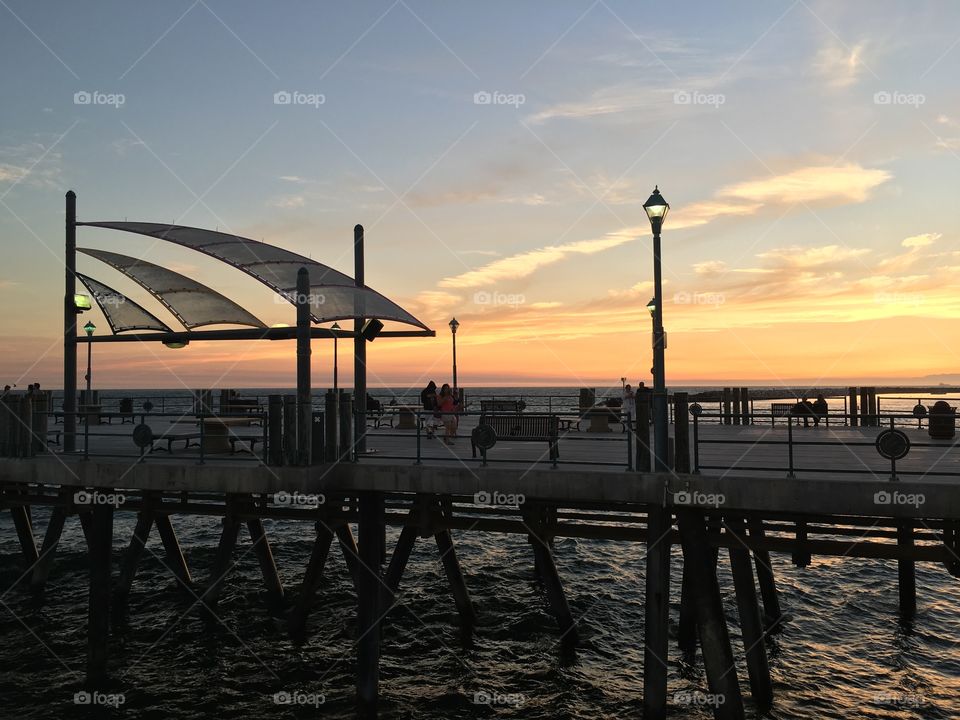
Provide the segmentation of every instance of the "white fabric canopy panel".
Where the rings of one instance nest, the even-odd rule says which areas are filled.
[[[174,332],[171,328],[141,306],[121,293],[98,281],[85,275],[77,273],[77,277],[91,294],[106,318],[114,334],[136,330],[155,330],[165,332]]]
[[[249,274],[295,304],[297,271],[304,266],[309,272],[311,290],[309,298],[313,320],[318,323],[355,318],[374,318],[399,322],[428,330],[427,326],[394,302],[368,287],[357,288],[353,278],[328,266],[279,247],[230,234],[185,226],[124,221],[76,223],[79,225],[119,230],[162,239],[207,254]]]
[[[78,251],[105,262],[138,283],[159,301],[189,330],[200,326],[225,324],[266,328],[265,324],[238,304],[212,289],[185,276],[154,264],[118,253],[77,247]]]

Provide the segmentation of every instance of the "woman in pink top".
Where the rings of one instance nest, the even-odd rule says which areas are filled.
[[[446,444],[453,445],[457,433],[458,419],[456,412],[458,404],[458,399],[455,393],[451,388],[449,384],[444,383],[437,397],[438,407],[445,430],[445,435],[444,440]]]

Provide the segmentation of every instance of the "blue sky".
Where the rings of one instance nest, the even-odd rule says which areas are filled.
[[[0,239],[6,260],[0,271],[0,291],[9,310],[4,372],[18,377],[39,353],[50,356],[36,371],[50,374],[56,366],[63,192],[78,191],[80,219],[134,219],[217,227],[287,247],[351,272],[351,226],[363,222],[368,232],[368,282],[438,328],[454,313],[464,324],[461,340],[477,367],[503,378],[524,359],[574,383],[640,371],[650,344],[642,309],[649,296],[650,245],[641,205],[656,182],[673,206],[665,231],[666,316],[676,377],[786,377],[895,376],[952,371],[955,274],[958,226],[953,197],[960,172],[960,109],[954,81],[960,61],[960,7],[954,3],[808,2],[643,4],[620,2],[483,3],[415,2],[304,3],[195,2],[81,4],[1,1],[0,44],[5,70],[0,80]],[[206,279],[273,322],[290,319],[265,290],[184,250],[83,229],[79,242],[144,257]],[[816,331],[840,339],[866,321],[878,336],[925,324],[937,353],[906,357],[899,366],[877,361],[875,345],[828,340],[820,354],[790,359],[779,352],[786,339]],[[379,350],[398,379],[446,349],[440,339]],[[741,348],[709,369],[695,365],[702,348]],[[130,285],[88,258],[81,269],[134,295]],[[323,103],[275,105],[275,92],[322,96]],[[92,104],[77,104],[76,93],[101,93]],[[490,104],[477,104],[477,93],[499,93]],[[623,337],[625,322],[638,325],[635,335]],[[198,350],[196,361],[219,356]]]

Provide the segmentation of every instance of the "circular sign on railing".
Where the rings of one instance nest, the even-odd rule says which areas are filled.
[[[152,410],[154,406],[152,402],[148,400],[143,403],[143,407],[144,411],[148,413]]]
[[[150,446],[153,440],[153,434],[149,425],[145,424],[139,424],[133,429],[132,433],[133,441],[138,447],[143,448]]]
[[[494,428],[487,424],[481,424],[476,427],[473,432],[473,437],[474,443],[480,450],[488,450],[495,446],[497,439],[497,434]]]
[[[909,438],[903,431],[894,429],[888,429],[881,432],[877,437],[875,443],[876,448],[879,454],[883,457],[890,460],[898,460],[906,456],[910,449],[910,442]]]
[[[700,416],[703,412],[703,406],[696,402],[689,406],[689,411],[691,415],[696,416]]]

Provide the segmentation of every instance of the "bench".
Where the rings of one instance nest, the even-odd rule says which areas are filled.
[[[192,442],[201,439],[202,435],[198,432],[191,432],[189,433],[178,433],[166,434],[152,439],[150,452],[165,451],[172,454],[172,443],[179,441],[185,441],[184,450],[188,449],[191,445],[200,446],[200,442]],[[167,442],[167,448],[155,447],[155,443]]]
[[[558,441],[559,437],[559,424],[557,415],[541,414],[485,414],[481,412],[478,428],[475,428],[471,434],[471,448],[473,457],[477,457],[477,449],[476,440],[479,427],[486,425],[491,427],[494,431],[498,440],[541,442],[548,442],[550,460],[555,464],[559,457]]]
[[[246,450],[254,454],[257,442],[262,442],[263,438],[262,436],[245,435],[232,435],[228,438],[231,445],[231,453],[234,454]],[[249,443],[249,447],[237,450],[237,442],[242,442]]]
[[[788,425],[790,422],[790,418],[794,416],[793,410],[796,404],[797,403],[771,403],[771,419],[772,425],[775,425],[776,418],[787,418]]]
[[[509,400],[480,400],[481,410],[481,414],[490,414],[499,413],[503,414],[514,413],[519,414],[522,410],[521,401]]]

